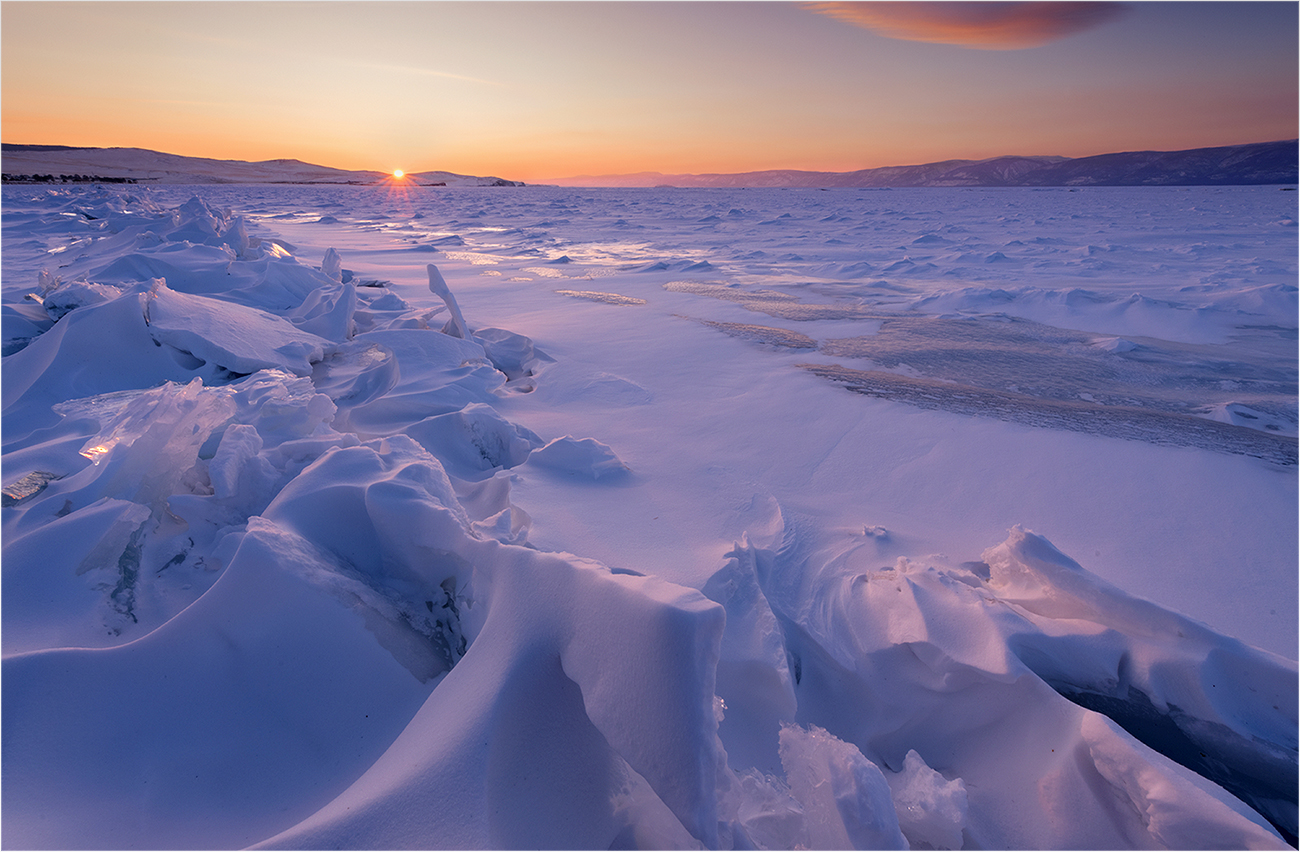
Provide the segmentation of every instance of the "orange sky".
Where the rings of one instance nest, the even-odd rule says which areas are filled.
[[[194,156],[254,160],[289,157],[341,168],[420,171],[435,169],[535,181],[572,175],[649,171],[702,173],[794,168],[836,171],[1005,154],[1086,155],[1120,150],[1185,148],[1290,138],[1297,136],[1297,3],[929,3],[157,2],[139,3],[6,1],[0,7],[2,140],[13,143],[141,147]]]

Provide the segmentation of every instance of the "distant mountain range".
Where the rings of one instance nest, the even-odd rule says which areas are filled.
[[[1237,185],[1296,184],[1300,179],[1300,145],[1294,140],[1165,152],[1124,152],[1077,158],[1053,156],[1007,156],[981,160],[951,160],[919,165],[886,167],[846,172],[779,170],[726,174],[665,174],[657,172],[597,176],[587,175],[546,181],[552,185],[596,187],[727,187],[731,188],[984,187]],[[258,162],[188,157],[135,148],[84,148],[49,145],[5,144],[0,147],[0,161],[5,181],[80,182],[98,180],[164,183],[342,184],[375,185],[392,179],[386,172],[341,170],[285,158]],[[406,176],[418,185],[475,186],[524,186],[521,182],[490,176],[471,176],[442,171],[425,171]]]
[[[254,162],[189,157],[136,148],[84,148],[49,145],[23,145],[6,143],[0,146],[0,165],[6,182],[50,177],[55,182],[86,182],[80,179],[102,179],[119,182],[187,184],[200,183],[221,183],[338,184],[371,185],[391,180],[391,175],[377,171],[350,171],[311,164],[292,159],[282,159]],[[523,184],[489,176],[472,176],[440,171],[429,171],[406,175],[407,179],[421,185],[474,186],[512,186]]]
[[[1295,140],[1164,152],[1122,152],[1080,158],[1007,156],[981,160],[950,160],[920,165],[888,167],[842,172],[779,170],[726,174],[665,174],[654,172],[617,175],[585,175],[546,182],[569,186],[649,187],[654,186],[697,187],[788,187],[792,188],[1128,186],[1296,184],[1300,178],[1300,147]]]

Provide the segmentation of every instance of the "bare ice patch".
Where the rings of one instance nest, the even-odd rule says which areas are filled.
[[[810,372],[841,384],[855,392],[924,408],[998,419],[1037,427],[1073,431],[1169,446],[1182,446],[1256,457],[1284,467],[1297,465],[1297,439],[1222,423],[1189,414],[1123,405],[1104,405],[1084,400],[1055,399],[964,385],[938,379],[911,377],[875,370],[857,370],[837,365],[803,364]]]
[[[647,303],[644,299],[611,293],[591,291],[567,290],[563,289],[554,291],[558,294],[580,299],[608,304],[621,305],[643,305]]]
[[[857,304],[811,304],[802,302],[798,295],[770,290],[751,291],[728,285],[676,281],[666,283],[663,288],[671,292],[689,293],[737,303],[746,309],[776,317],[798,321],[857,319],[878,317],[878,312]]]
[[[703,320],[697,320],[703,324],[736,338],[789,349],[817,349],[817,342],[806,335],[783,329],[760,325]]]

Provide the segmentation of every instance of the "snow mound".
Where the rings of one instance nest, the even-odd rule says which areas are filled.
[[[1205,407],[1200,412],[1201,416],[1220,422],[1292,437],[1297,436],[1297,424],[1294,420],[1275,413],[1265,412],[1242,403],[1228,402]]]
[[[507,379],[507,384],[525,390],[530,390],[534,384],[521,381],[531,378],[540,370],[542,364],[554,360],[535,346],[531,338],[499,328],[482,328],[472,334],[474,341],[480,344],[489,360]]]
[[[531,466],[564,473],[568,475],[596,480],[621,478],[629,472],[629,468],[608,446],[593,438],[575,438],[571,436],[562,436],[533,451],[528,460]]]
[[[1119,353],[1136,351],[1140,345],[1120,337],[1105,337],[1092,340],[1091,345],[1099,349],[1110,352]]]
[[[508,422],[489,405],[473,403],[458,411],[428,418],[407,428],[406,433],[439,458],[450,472],[462,479],[475,479],[498,469],[514,467],[525,462],[532,450],[543,445],[541,439],[525,428]]]

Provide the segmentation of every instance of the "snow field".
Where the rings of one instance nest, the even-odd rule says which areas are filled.
[[[566,229],[592,201],[568,190],[513,197],[459,193],[422,212],[416,199],[267,189],[213,190],[210,200],[77,189],[4,198],[4,842],[27,847],[376,847],[1275,848],[1296,835],[1295,468],[1243,454],[1060,430],[852,395],[798,365],[828,359],[825,341],[883,334],[896,317],[959,311],[981,328],[1076,298],[1061,328],[1138,342],[1099,350],[1117,358],[1153,350],[1252,389],[1249,404],[1202,390],[1165,403],[1259,416],[1259,440],[1294,441],[1294,370],[1274,366],[1294,298],[1294,259],[1250,241],[1272,199],[1221,192],[1200,212],[1157,208],[1164,221],[1198,223],[1189,239],[1240,240],[1242,249],[1114,242],[1100,267],[1051,227],[1053,205],[1029,193],[1003,199],[1034,208],[1017,227],[1046,231],[1063,277],[1164,270],[1147,303],[1036,292],[966,289],[956,305],[926,281],[842,278],[852,255],[882,271],[884,250],[865,237],[842,258],[795,260],[802,232],[763,233],[832,217],[815,193],[797,194],[798,217],[740,208],[699,216],[719,195],[608,194],[592,207],[605,221]],[[1219,281],[1191,330],[1168,298],[1189,269]],[[972,345],[947,382],[989,382]],[[848,232],[934,212],[854,213]],[[948,240],[980,207],[942,213]],[[1002,247],[1003,258],[1030,268],[1046,255]],[[933,366],[849,363],[930,377]],[[1065,554],[1095,555],[1096,574]],[[941,271],[972,263],[949,252]],[[990,332],[976,342],[1006,352]]]

